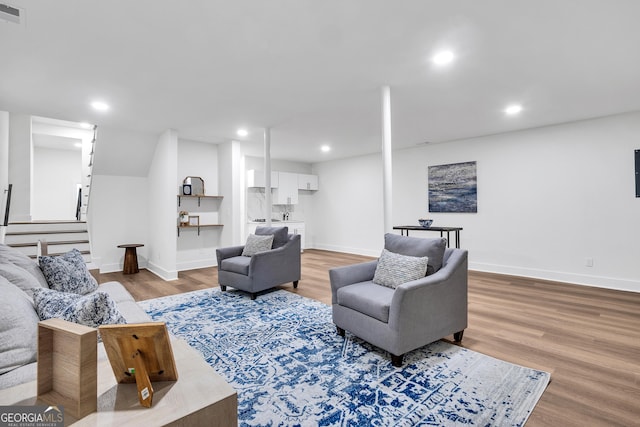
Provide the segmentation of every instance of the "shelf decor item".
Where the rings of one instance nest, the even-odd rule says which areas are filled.
[[[425,228],[429,228],[432,224],[433,223],[433,219],[419,219],[418,221],[420,225],[421,226]]]
[[[150,322],[133,324],[101,325],[99,329],[107,355],[117,382],[122,383],[135,383],[137,387],[140,405],[148,408],[152,406],[154,390],[151,383],[157,381],[177,381],[178,377],[175,361],[168,333],[164,322]]]
[[[189,213],[186,211],[180,211],[179,214],[179,220],[180,226],[185,226],[189,225]]]
[[[200,225],[199,220],[199,216],[188,215],[188,225],[191,226],[198,226]]]
[[[200,177],[191,176],[187,176],[183,181],[183,195],[204,196],[205,194],[204,180]],[[185,186],[189,186],[189,194],[185,193]]]

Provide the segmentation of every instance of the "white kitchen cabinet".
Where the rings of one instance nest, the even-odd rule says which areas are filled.
[[[264,188],[265,186],[264,171],[256,170],[247,170],[247,187],[251,187]],[[278,188],[279,184],[279,172],[271,171],[271,188],[273,189]]]
[[[301,252],[303,252],[305,248],[305,222],[275,221],[271,223],[271,227],[277,227],[288,226],[288,232],[292,234],[299,234],[301,241]],[[246,228],[246,235],[255,234],[256,228],[260,226],[266,226],[266,223],[248,222]]]
[[[318,175],[302,174],[298,174],[298,190],[318,190]]]
[[[278,172],[278,187],[274,189],[272,200],[273,205],[290,205],[298,203],[298,174],[286,172]]]
[[[299,234],[300,235],[301,245],[301,252],[303,252],[306,246],[305,245],[305,223],[301,222],[285,222],[284,224],[289,227],[289,233],[295,234]]]

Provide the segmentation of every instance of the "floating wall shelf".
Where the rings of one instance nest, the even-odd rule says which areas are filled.
[[[201,225],[195,225],[177,226],[177,230],[178,238],[180,235],[180,230],[183,229],[197,229],[198,231],[198,235],[200,235],[200,229],[202,228],[223,227],[223,224],[205,224]]]
[[[190,199],[197,198],[198,200],[198,205],[199,207],[201,203],[201,199],[215,199],[222,200],[224,196],[214,196],[194,195],[177,195],[178,199],[178,206],[181,206],[181,199],[184,198],[192,198]]]

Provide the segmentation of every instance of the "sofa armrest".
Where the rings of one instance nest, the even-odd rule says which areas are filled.
[[[329,274],[332,294],[332,304],[337,304],[337,291],[342,287],[361,282],[367,281],[373,279],[378,262],[378,260],[370,261],[346,266],[333,268],[329,270]]]
[[[262,281],[269,282],[288,281],[299,280],[301,271],[301,259],[300,255],[301,249],[301,240],[300,235],[289,235],[289,241],[284,245],[278,248],[255,254],[251,257],[249,268],[249,277],[260,277]]]
[[[436,324],[457,323],[463,318],[466,326],[467,312],[468,266],[468,254],[466,250],[458,249],[453,252],[443,267],[437,272],[429,276],[413,281],[405,283],[397,287],[392,298],[389,314],[389,327],[394,330],[399,331],[417,324],[426,325]]]
[[[236,246],[221,248],[216,249],[216,253],[217,263],[218,267],[220,267],[222,260],[233,257],[242,255],[243,250],[245,245]]]

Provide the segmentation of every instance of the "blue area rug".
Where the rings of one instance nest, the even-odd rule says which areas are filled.
[[[140,302],[140,306],[156,321],[166,321],[169,330],[201,352],[206,361],[237,390],[239,424],[245,426],[448,426],[468,425],[481,426],[523,426],[549,381],[550,374],[501,361],[442,341],[436,342],[407,354],[403,368],[393,368],[387,353],[369,345],[348,333],[346,339],[338,336],[331,320],[331,309],[324,304],[281,290],[260,295],[253,302],[246,293],[213,289]]]

